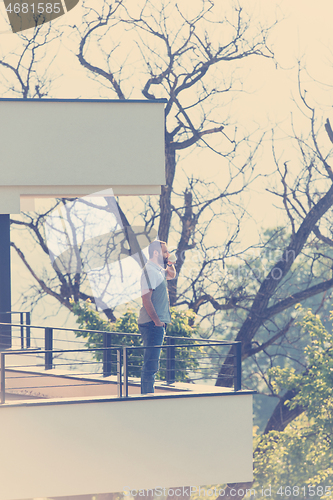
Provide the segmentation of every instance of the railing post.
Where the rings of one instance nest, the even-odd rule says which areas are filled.
[[[127,348],[125,347],[123,347],[123,366],[124,384],[124,397],[128,397],[128,355]]]
[[[24,349],[24,321],[23,312],[20,312],[20,322],[21,328],[20,326],[21,343],[21,349]]]
[[[103,349],[104,347],[103,354],[103,376],[106,377],[111,375],[111,357],[112,353],[110,348],[112,345],[112,334],[109,332],[104,332],[103,335]]]
[[[0,312],[0,323],[6,323],[0,325],[0,349],[8,349],[12,347],[12,336],[11,317],[11,313],[4,312]],[[1,299],[0,297],[0,301],[1,303]]]
[[[46,328],[45,329],[45,352],[46,350],[45,354],[45,370],[53,369],[52,368],[53,364],[53,352],[52,354],[53,346],[53,329],[48,327]]]
[[[1,353],[1,392],[1,396],[0,400],[1,404],[4,404],[5,402],[5,353]]]
[[[166,369],[166,380],[167,384],[173,384],[175,381],[175,350],[176,350],[174,346],[175,342],[175,338],[169,336],[167,337],[166,338],[166,342],[169,347],[167,347],[166,352],[167,350]]]
[[[122,354],[121,349],[117,349],[117,381],[118,397],[121,398],[122,396]]]
[[[30,337],[31,331],[30,327],[31,323],[31,317],[30,312],[26,312],[26,348],[30,348],[31,344],[30,343]]]
[[[11,265],[10,254],[11,250],[10,241],[10,214],[0,214],[0,232],[1,236],[0,241],[0,284],[1,282],[0,291],[0,323],[8,323],[8,325],[0,325],[0,349],[8,349],[12,347],[12,343],[11,314],[10,315],[11,307]]]
[[[242,377],[241,366],[242,346],[241,342],[236,342],[234,345],[234,391],[238,391],[241,390],[241,383],[242,383],[241,379]]]

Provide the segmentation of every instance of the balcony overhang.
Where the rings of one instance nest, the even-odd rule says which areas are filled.
[[[161,186],[165,184],[164,159],[164,101],[132,100],[119,101],[107,100],[23,99],[0,99],[1,120],[0,127],[1,145],[0,200],[0,214],[18,213],[22,210],[33,209],[33,199],[40,197],[78,197],[112,188],[115,195],[147,195],[159,194]]]

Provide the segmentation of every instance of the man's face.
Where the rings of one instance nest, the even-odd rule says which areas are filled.
[[[168,259],[170,255],[167,248],[166,244],[161,244],[161,252],[158,257],[159,263],[161,266],[166,267],[168,260]]]

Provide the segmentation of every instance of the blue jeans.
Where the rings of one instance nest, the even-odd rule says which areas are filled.
[[[141,373],[141,394],[154,393],[154,387],[155,377],[159,367],[159,361],[161,349],[157,348],[152,348],[152,346],[162,346],[165,331],[164,327],[155,326],[154,322],[148,322],[150,323],[139,324],[139,330],[143,340],[144,350],[144,360]]]

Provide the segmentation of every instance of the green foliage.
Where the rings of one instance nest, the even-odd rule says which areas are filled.
[[[192,372],[194,377],[195,370],[199,369],[199,364],[197,360],[204,352],[204,348],[200,347],[185,347],[189,342],[186,339],[199,336],[199,327],[195,322],[196,316],[194,312],[190,310],[182,311],[172,307],[170,310],[171,314],[171,323],[167,325],[166,336],[183,337],[175,339],[175,345],[184,345],[185,348],[181,348],[176,349],[175,358],[175,369],[176,381],[189,381],[192,377],[189,372]],[[161,381],[166,379],[166,366],[166,350],[162,350],[160,362],[162,370],[156,375]]]
[[[86,339],[86,348],[99,348],[103,347],[103,334],[93,330],[98,330],[108,332],[113,332],[112,339],[112,347],[120,346],[137,347],[142,345],[137,322],[137,315],[135,311],[129,309],[114,323],[104,320],[98,312],[92,308],[91,304],[88,300],[87,302],[73,304],[73,312],[77,317],[77,322],[80,328],[86,331],[76,331],[76,336]],[[189,344],[188,339],[195,337],[198,332],[198,326],[195,322],[195,313],[189,310],[181,311],[171,308],[171,322],[167,327],[166,335],[178,337],[183,337],[180,339],[175,339],[175,344],[184,344],[184,348],[180,349],[176,349],[175,364],[177,381],[188,381],[192,376],[188,373],[198,369],[199,364],[196,358],[203,352],[203,348],[197,347],[185,347],[186,343]],[[141,369],[141,362],[143,355],[143,350],[136,349],[128,352],[129,371],[129,375],[133,377],[140,377]],[[161,368],[156,378],[160,380],[165,380],[166,376],[166,350],[162,350],[161,357]],[[116,352],[112,352],[111,360],[112,368],[112,374],[116,374],[117,370],[116,363]],[[98,361],[102,360],[103,355],[101,351],[97,351],[95,357]],[[129,334],[133,335],[124,335],[124,333]]]
[[[108,320],[104,320],[98,312],[92,308],[90,301],[73,304],[73,312],[77,317],[76,321],[81,329],[87,331],[76,331],[76,336],[86,339],[85,347],[90,348],[103,348],[103,333],[99,333],[94,331],[95,330],[106,332],[113,332],[111,347],[124,346],[133,347],[142,345],[141,344],[138,328],[136,315],[134,311],[128,310],[123,316],[118,319],[116,323],[112,323]],[[140,377],[140,367],[134,362],[139,354],[135,351],[129,351],[128,356],[128,360],[130,367],[129,376]],[[117,351],[111,351],[111,375],[117,375]],[[102,351],[95,351],[94,358],[99,361],[102,361],[103,357]],[[116,334],[118,332],[134,334],[135,335],[126,335]]]
[[[234,339],[241,326],[246,318],[254,296],[260,285],[256,278],[262,282],[269,271],[279,259],[287,246],[291,236],[286,226],[262,231],[262,245],[256,249],[252,249],[243,256],[245,263],[240,260],[231,266],[226,259],[226,271],[230,276],[228,283],[230,289],[228,293],[237,300],[237,296],[248,298],[248,304],[244,301],[240,304],[247,307],[234,308],[221,313],[222,319],[216,330],[224,340]],[[285,367],[288,372],[291,367],[298,370],[300,365],[306,365],[306,347],[311,341],[308,332],[294,322],[289,329],[279,338],[260,352],[245,359],[242,364],[242,375],[243,387],[256,390],[258,394],[254,396],[254,421],[263,431],[276,405],[276,399],[271,397],[271,392],[267,382],[266,371],[273,366]],[[313,258],[313,243],[310,242],[293,263],[289,273],[279,285],[277,293],[271,300],[269,305],[273,306],[283,299],[323,281],[331,275],[333,249],[322,243],[318,246],[319,253]],[[250,348],[255,348],[268,342],[276,335],[283,331],[287,324],[296,315],[294,310],[287,308],[265,323],[257,332]],[[305,299],[302,303],[303,307],[318,311],[324,327],[330,329],[331,325],[329,319],[332,300],[332,290],[324,294],[319,294]]]
[[[299,311],[303,316],[300,324],[303,332],[308,334],[311,340],[305,351],[306,367],[302,373],[297,373],[294,368],[285,368],[275,367],[269,370],[272,386],[277,393],[291,389],[298,389],[298,394],[290,401],[286,403],[291,409],[298,405],[304,408],[304,413],[287,426],[283,432],[272,431],[261,437],[257,437],[258,445],[255,455],[255,486],[267,488],[271,484],[272,492],[272,498],[281,499],[288,494],[283,489],[283,496],[276,494],[280,486],[301,487],[305,485],[305,496],[303,490],[298,495],[309,497],[310,486],[315,486],[316,497],[333,498],[333,487],[330,483],[333,472],[333,334],[325,329],[318,316],[314,314],[310,310],[304,311],[299,306]],[[325,487],[331,486],[331,491],[327,490],[325,495]]]

